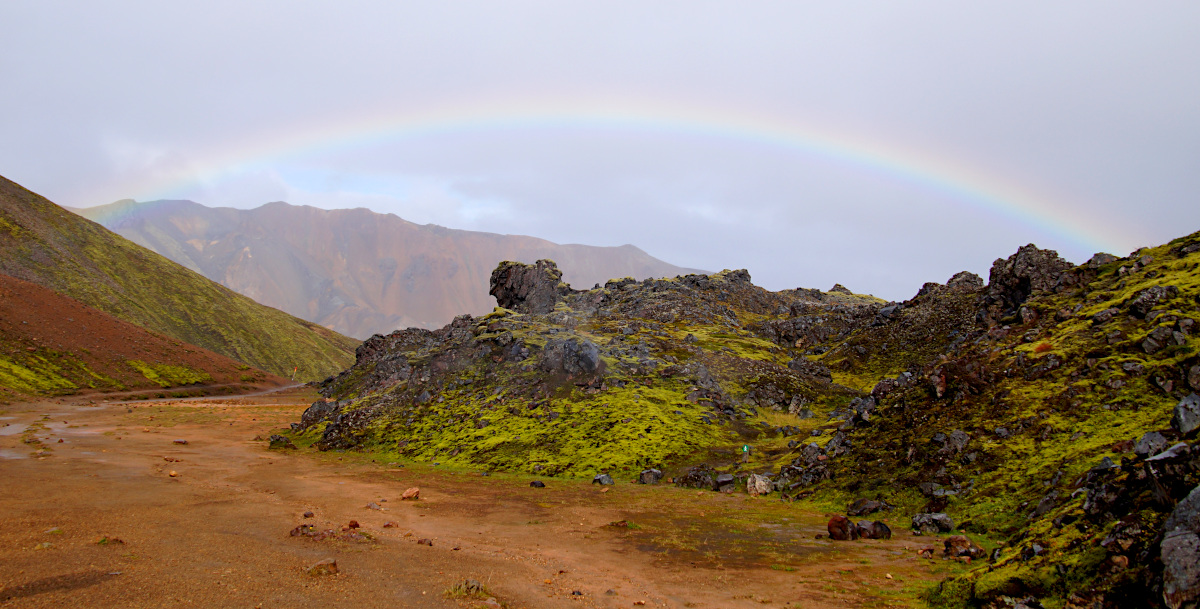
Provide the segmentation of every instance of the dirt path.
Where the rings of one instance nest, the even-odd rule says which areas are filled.
[[[294,391],[250,397],[136,404],[43,403],[0,407],[0,605],[7,607],[478,607],[484,600],[448,598],[443,592],[466,578],[479,580],[506,607],[632,607],[639,600],[649,607],[817,607],[906,606],[913,586],[936,579],[940,564],[914,558],[914,539],[900,532],[894,540],[835,543],[813,538],[824,530],[824,517],[769,499],[621,483],[605,492],[582,481],[545,480],[547,489],[529,488],[530,476],[492,475],[414,464],[404,467],[374,462],[360,455],[268,450],[262,438],[293,420],[313,396]],[[315,540],[288,536],[302,522],[338,532],[354,519],[375,541]],[[336,558],[339,575],[308,576],[306,567],[324,558]],[[400,494],[411,485],[421,487],[421,500],[400,502]],[[624,519],[629,527],[607,526]]]

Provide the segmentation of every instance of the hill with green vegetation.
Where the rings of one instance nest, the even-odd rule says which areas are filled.
[[[281,376],[290,377],[297,368],[296,379],[305,381],[323,378],[348,366],[357,341],[257,303],[125,239],[96,224],[70,212],[0,176],[0,273],[37,284],[129,322]]]
[[[371,338],[357,349],[355,366],[320,385],[326,399],[312,405],[292,428],[296,440],[323,450],[358,450],[455,466],[577,477],[602,474],[731,492],[742,489],[818,506],[843,505],[856,517],[886,507],[912,520],[921,556],[952,560],[949,577],[923,598],[944,607],[1081,607],[1178,606],[1200,597],[1195,565],[1200,563],[1200,490],[1183,500],[1200,480],[1200,450],[1193,449],[1200,418],[1200,369],[1195,322],[1200,301],[1200,233],[1121,258],[1101,253],[1079,267],[1031,244],[993,266],[987,283],[969,272],[923,286],[911,300],[890,304],[843,289],[769,292],[753,285],[745,270],[644,281],[618,280],[585,292],[570,289],[553,262],[503,263],[492,273],[491,291],[500,306],[483,317],[461,316],[440,330],[409,329]]]
[[[29,398],[86,394],[118,394],[125,398],[243,393],[286,385],[288,381],[204,349],[141,328],[40,286],[0,274],[0,401],[25,401]]]

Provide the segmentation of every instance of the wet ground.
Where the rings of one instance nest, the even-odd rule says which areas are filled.
[[[487,595],[506,607],[699,607],[910,607],[914,593],[941,577],[942,562],[915,558],[916,542],[893,523],[897,538],[838,543],[818,538],[828,517],[798,503],[622,482],[605,490],[582,480],[543,479],[547,488],[528,487],[533,477],[446,469],[424,464],[387,464],[359,454],[268,450],[264,437],[294,421],[314,396],[301,389],[249,397],[121,404],[57,401],[0,407],[0,605],[6,607],[483,607]],[[301,522],[338,532],[355,519],[369,539],[317,541],[288,535]],[[455,598],[445,592],[466,578],[481,581],[489,592],[481,597]],[[338,575],[309,576],[307,567],[325,558],[337,560]],[[420,500],[401,502],[400,495],[409,487],[420,487]]]

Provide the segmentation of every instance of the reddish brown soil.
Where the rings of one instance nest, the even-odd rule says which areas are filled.
[[[237,393],[258,388],[278,387],[288,384],[287,380],[253,368],[207,350],[146,330],[35,284],[0,274],[0,355],[21,365],[40,357],[59,366],[61,374],[87,391],[94,391],[86,385],[96,380],[79,371],[70,361],[81,362],[94,372],[118,381],[126,392],[151,391],[156,394],[163,389],[128,364],[129,360],[183,366],[208,373],[213,379],[208,388],[194,387],[183,389],[193,391],[223,389],[225,393]],[[14,400],[15,395],[0,388],[0,399]],[[27,366],[36,369],[39,363]]]
[[[0,515],[0,605],[7,607],[483,607],[482,599],[450,599],[444,592],[466,578],[478,579],[507,607],[633,607],[640,600],[648,607],[883,607],[908,605],[911,591],[930,582],[944,563],[916,559],[914,539],[899,530],[895,540],[836,543],[813,538],[824,531],[825,516],[771,499],[619,483],[605,491],[584,481],[546,479],[547,489],[529,488],[532,477],[445,470],[429,465],[388,466],[361,455],[269,450],[261,438],[293,420],[314,395],[295,391],[249,398],[122,404],[50,403],[14,405],[0,409]],[[288,536],[303,521],[338,531],[353,518],[375,541],[314,540]],[[324,558],[335,558],[341,571],[335,576],[309,576],[304,568]],[[400,502],[402,491],[417,485],[420,500]],[[124,543],[97,544],[104,536]],[[607,526],[622,519],[632,527]]]

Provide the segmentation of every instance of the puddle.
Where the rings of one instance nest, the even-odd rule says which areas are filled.
[[[0,459],[24,459],[28,457],[23,453],[16,451],[4,449],[0,449]]]
[[[25,424],[10,424],[6,426],[0,426],[0,436],[8,436],[21,434],[29,426]]]

